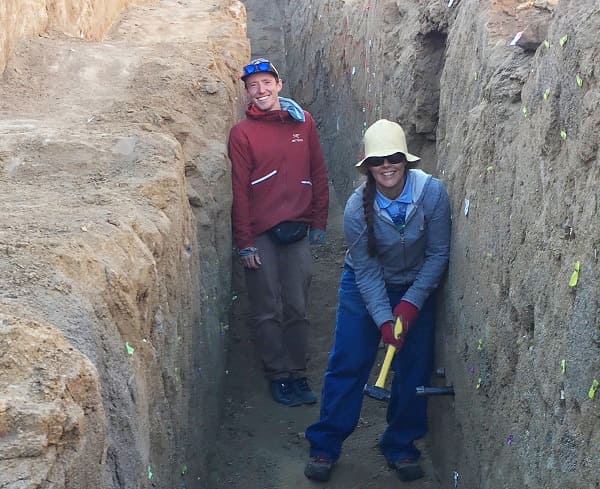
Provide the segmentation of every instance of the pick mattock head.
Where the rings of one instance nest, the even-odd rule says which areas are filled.
[[[379,387],[372,385],[366,384],[364,387],[363,392],[370,397],[379,400],[385,401],[389,401],[391,396],[391,392],[384,388]]]

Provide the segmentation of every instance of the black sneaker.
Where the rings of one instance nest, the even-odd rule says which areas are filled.
[[[311,388],[308,383],[308,379],[305,377],[293,380],[292,381],[293,387],[297,398],[304,404],[313,404],[317,402],[317,396]]]
[[[277,379],[271,381],[270,385],[272,397],[277,402],[289,406],[298,406],[302,404],[302,401],[297,396],[294,388],[290,379]]]
[[[406,482],[416,480],[422,478],[424,474],[422,469],[416,460],[408,459],[404,459],[392,463],[388,462],[389,467],[396,470],[398,475],[401,480]]]
[[[311,457],[305,468],[304,473],[306,477],[313,480],[325,482],[329,480],[331,475],[332,469],[335,461],[323,456],[315,456]]]

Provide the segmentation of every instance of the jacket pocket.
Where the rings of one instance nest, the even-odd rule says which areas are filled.
[[[272,177],[278,173],[277,170],[273,170],[273,171],[261,177],[250,182],[251,186],[253,186],[266,180],[267,180]]]

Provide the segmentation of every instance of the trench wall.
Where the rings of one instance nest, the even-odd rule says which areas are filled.
[[[0,488],[16,489],[187,487],[206,477],[206,456],[217,432],[231,291],[230,181],[225,139],[239,112],[238,67],[247,59],[249,48],[245,33],[245,11],[238,1],[159,2],[132,9],[112,24],[123,2],[95,3],[93,24],[112,27],[110,32],[97,31],[101,41],[56,33],[17,41],[0,82],[0,391]],[[51,5],[72,13],[90,5],[75,2]],[[108,8],[103,18],[96,9]],[[71,28],[79,24],[65,17]]]
[[[597,78],[600,50],[594,36],[600,27],[599,7],[593,2],[555,1],[521,3],[513,0],[411,2],[400,0],[378,2],[330,0],[287,3],[284,8],[285,36],[283,47],[275,43],[273,53],[281,47],[287,54],[287,72],[283,76],[294,98],[313,113],[318,122],[333,184],[342,203],[358,182],[353,165],[360,157],[362,132],[380,116],[401,122],[407,133],[410,151],[423,157],[423,167],[446,182],[453,208],[452,256],[449,272],[440,294],[436,366],[446,367],[448,383],[454,383],[457,397],[431,399],[431,432],[428,439],[441,482],[451,484],[456,471],[462,487],[544,487],[559,488],[594,487],[600,484],[597,471],[600,430],[598,399],[592,388],[600,373],[600,333],[598,281],[599,178],[598,151],[600,91]],[[577,262],[579,267],[578,283],[569,283]],[[516,45],[509,45],[519,31],[522,37]]]

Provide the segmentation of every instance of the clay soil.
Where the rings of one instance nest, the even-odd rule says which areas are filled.
[[[345,443],[343,452],[328,483],[315,483],[305,478],[303,471],[308,455],[308,443],[304,437],[304,429],[319,416],[319,404],[291,408],[279,405],[271,400],[266,381],[263,377],[260,363],[254,352],[251,329],[246,319],[247,302],[243,287],[243,272],[238,268],[234,280],[236,292],[230,329],[230,345],[225,386],[225,406],[215,451],[210,464],[212,471],[207,489],[279,489],[287,488],[370,489],[409,486],[400,481],[388,467],[378,449],[378,439],[385,426],[386,403],[366,397],[358,427]],[[334,203],[331,210],[327,244],[313,249],[314,265],[311,290],[310,311],[312,331],[310,345],[309,376],[316,391],[320,393],[322,378],[333,337],[338,281],[342,266],[345,249],[340,227],[341,223],[340,206]],[[440,488],[422,440],[417,443],[423,453],[422,462],[427,475],[423,480],[410,483],[413,489]],[[373,383],[385,350],[381,349],[379,359],[373,370],[372,379]],[[438,398],[432,401],[447,403],[451,400]]]

